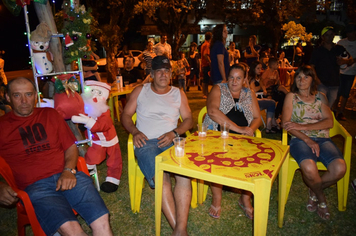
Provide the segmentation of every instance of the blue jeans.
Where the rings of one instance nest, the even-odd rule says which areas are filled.
[[[170,148],[170,147],[174,145],[172,144],[166,147],[159,148],[158,145],[158,139],[151,139],[146,141],[146,143],[143,147],[139,148],[135,147],[135,148],[134,152],[138,162],[138,164],[147,181],[151,188],[154,188],[155,186],[153,179],[155,175],[155,157],[159,154]]]
[[[258,99],[258,103],[261,111],[262,110],[267,109],[267,117],[269,117],[273,118],[275,113],[276,103],[274,100],[270,99],[262,98],[264,99]]]
[[[311,148],[302,140],[298,138],[293,138],[290,142],[290,152],[293,157],[297,162],[299,166],[303,160],[309,159],[314,160],[314,162],[320,161],[321,162],[327,167],[333,161],[337,159],[343,159],[342,153],[341,152],[331,140],[330,138],[310,138],[314,141],[319,145],[320,150],[319,157],[317,157],[315,153],[313,153]]]
[[[337,97],[339,86],[326,86],[322,84],[320,84],[317,86],[317,90],[323,93],[324,93],[327,98],[329,103],[329,106],[331,109],[334,103],[337,98]]]
[[[184,79],[178,79],[179,88],[182,89],[183,89],[184,92],[186,92],[186,80]]]
[[[61,174],[59,173],[38,181],[28,186],[25,190],[29,196],[34,208],[38,220],[46,235],[53,235],[63,223],[70,221],[78,221],[72,210],[72,208],[77,211],[79,215],[81,215],[88,225],[89,225],[102,216],[109,213],[102,199],[94,186],[91,178],[82,172],[76,173],[77,183],[73,189],[64,191],[55,191],[57,182]]]

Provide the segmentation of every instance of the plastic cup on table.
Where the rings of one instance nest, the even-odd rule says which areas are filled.
[[[175,151],[175,155],[177,158],[184,157],[185,151],[185,138],[179,137],[177,137],[173,139]]]
[[[199,139],[205,139],[207,135],[207,125],[203,123],[201,124],[199,124],[197,125],[198,129],[198,133]]]
[[[229,136],[229,124],[228,124],[225,122],[220,124],[221,138],[228,138]]]
[[[124,81],[124,86],[126,87],[130,86],[129,83],[129,81]]]

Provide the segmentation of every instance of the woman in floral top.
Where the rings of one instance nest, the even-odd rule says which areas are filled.
[[[316,212],[323,220],[329,220],[330,216],[328,208],[326,204],[326,198],[323,192],[324,189],[334,184],[345,175],[346,166],[341,153],[329,137],[329,130],[333,125],[333,116],[328,106],[328,102],[325,95],[316,90],[316,74],[313,68],[309,66],[302,66],[295,72],[295,79],[290,92],[286,96],[283,109],[282,118],[283,128],[289,132],[292,136],[290,144],[290,153],[299,164],[305,184],[309,187],[309,196],[307,206],[308,212]],[[316,161],[321,161],[329,170],[319,177],[318,169],[316,165]]]

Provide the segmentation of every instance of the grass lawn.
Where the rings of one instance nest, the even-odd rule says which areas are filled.
[[[267,234],[268,235],[356,235],[356,194],[350,185],[349,189],[347,211],[339,212],[337,208],[337,189],[335,185],[325,190],[331,217],[331,221],[324,221],[319,218],[316,213],[311,213],[306,210],[307,194],[307,188],[302,181],[301,174],[297,170],[286,206],[283,229],[277,227],[277,197],[278,177],[272,187],[270,202],[269,212]],[[114,235],[155,235],[154,208],[154,192],[146,183],[143,191],[140,212],[136,214],[131,213],[128,184],[127,167],[127,134],[119,122],[115,122],[116,129],[119,137],[123,161],[123,171],[120,185],[118,191],[112,194],[100,193],[110,211],[110,220]],[[213,219],[207,214],[211,201],[211,192],[209,188],[206,202],[194,209],[190,209],[188,227],[188,234],[193,235],[253,235],[253,222],[245,217],[237,202],[240,195],[238,189],[224,188],[223,194],[221,215],[220,219]],[[16,209],[8,209],[0,208],[0,236],[17,235]],[[205,99],[203,99],[200,91],[194,87],[187,93],[195,124],[200,110],[205,104]],[[354,138],[356,134],[356,112],[349,111],[345,114],[348,120],[341,122]],[[169,235],[173,232],[162,214],[162,222],[161,235]],[[106,171],[106,162],[98,166],[100,182],[105,181]],[[351,180],[356,179],[356,165],[354,160],[351,166]],[[263,131],[262,137],[281,139],[281,134],[266,135]],[[89,228],[79,216],[80,222],[87,233],[92,234]],[[335,142],[342,148],[342,141],[336,137]],[[27,227],[27,234],[32,235],[31,227]],[[356,157],[355,149],[352,150],[352,158]],[[193,131],[197,130],[194,125]]]

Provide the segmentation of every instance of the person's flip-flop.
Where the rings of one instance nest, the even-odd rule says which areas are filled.
[[[239,207],[242,209],[245,215],[248,219],[253,220],[253,215],[251,216],[247,213],[247,209],[242,203],[239,198],[238,203]]]
[[[221,218],[220,217],[220,213],[219,212],[221,208],[221,206],[217,207],[216,207],[212,205],[211,205],[209,210],[209,214],[212,218],[217,219]],[[217,213],[216,215],[215,215],[211,213],[210,214],[210,209],[211,209]]]

